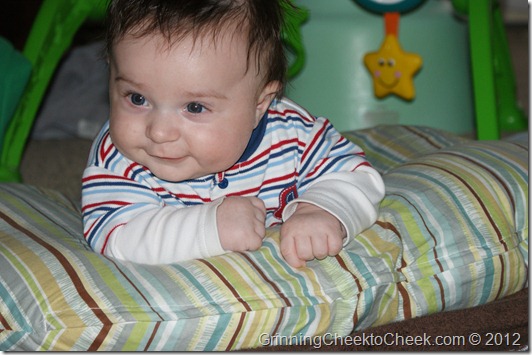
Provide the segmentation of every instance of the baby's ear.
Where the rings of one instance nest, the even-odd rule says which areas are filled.
[[[266,111],[277,94],[281,87],[281,83],[278,81],[271,81],[265,85],[258,98],[256,112],[256,123],[257,125]]]

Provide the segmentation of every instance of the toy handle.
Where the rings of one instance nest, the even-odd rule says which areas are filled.
[[[402,14],[408,12],[412,11],[423,3],[426,0],[355,0],[356,3],[368,11],[379,14],[383,14],[387,12],[397,12]]]
[[[289,51],[294,56],[289,64],[287,71],[287,78],[290,79],[297,75],[303,68],[305,61],[305,51],[302,38],[301,30],[301,26],[307,19],[309,15],[309,10],[302,7],[295,8],[290,5],[283,2],[284,22],[281,35],[285,46]]]

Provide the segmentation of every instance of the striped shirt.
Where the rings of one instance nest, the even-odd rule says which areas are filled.
[[[339,134],[327,119],[314,117],[305,110],[288,99],[274,100],[254,131],[244,153],[237,163],[227,170],[199,178],[177,182],[172,182],[159,179],[145,167],[124,157],[116,148],[110,138],[108,122],[94,141],[83,177],[82,196],[82,207],[85,238],[95,251],[113,256],[157,264],[161,251],[153,251],[153,256],[135,258],[107,250],[112,238],[116,238],[123,227],[134,222],[136,227],[120,237],[123,242],[145,240],[143,248],[162,248],[162,244],[168,243],[179,250],[158,261],[171,262],[181,259],[172,255],[182,254],[189,258],[207,257],[224,252],[217,239],[216,216],[204,206],[218,206],[225,196],[256,196],[264,202],[267,210],[266,228],[283,222],[283,211],[290,202],[295,203],[305,196],[306,191],[329,174],[339,172],[353,174],[360,170],[370,175],[373,186],[358,186],[359,191],[377,191],[370,204],[375,209],[383,194],[384,188],[380,177],[367,161],[362,149]],[[375,222],[376,213],[372,212],[368,220],[358,229],[365,229]],[[159,225],[171,220],[170,226],[166,228]],[[169,242],[168,239],[181,239],[182,243]],[[348,227],[348,232],[357,233],[361,232]],[[335,189],[334,184],[329,183],[327,189]],[[338,217],[346,212],[331,213]],[[339,217],[343,224],[350,225]],[[138,232],[137,238],[130,236]],[[194,242],[186,239],[199,239]],[[356,210],[348,213],[356,214]]]

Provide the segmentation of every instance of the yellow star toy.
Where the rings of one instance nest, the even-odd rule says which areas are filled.
[[[375,95],[380,99],[390,94],[394,94],[406,100],[412,100],[415,96],[415,90],[413,81],[413,77],[422,66],[422,60],[420,56],[414,53],[404,52],[401,48],[397,39],[397,26],[399,14],[393,13],[385,13],[386,27],[386,36],[380,48],[377,52],[373,52],[369,53],[364,56],[364,64],[370,72],[373,79]]]

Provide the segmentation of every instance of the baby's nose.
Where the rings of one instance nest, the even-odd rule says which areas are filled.
[[[170,115],[160,114],[156,114],[151,120],[147,127],[146,135],[153,141],[157,143],[163,143],[176,140],[180,138],[181,134],[180,129],[178,124],[178,120]]]

